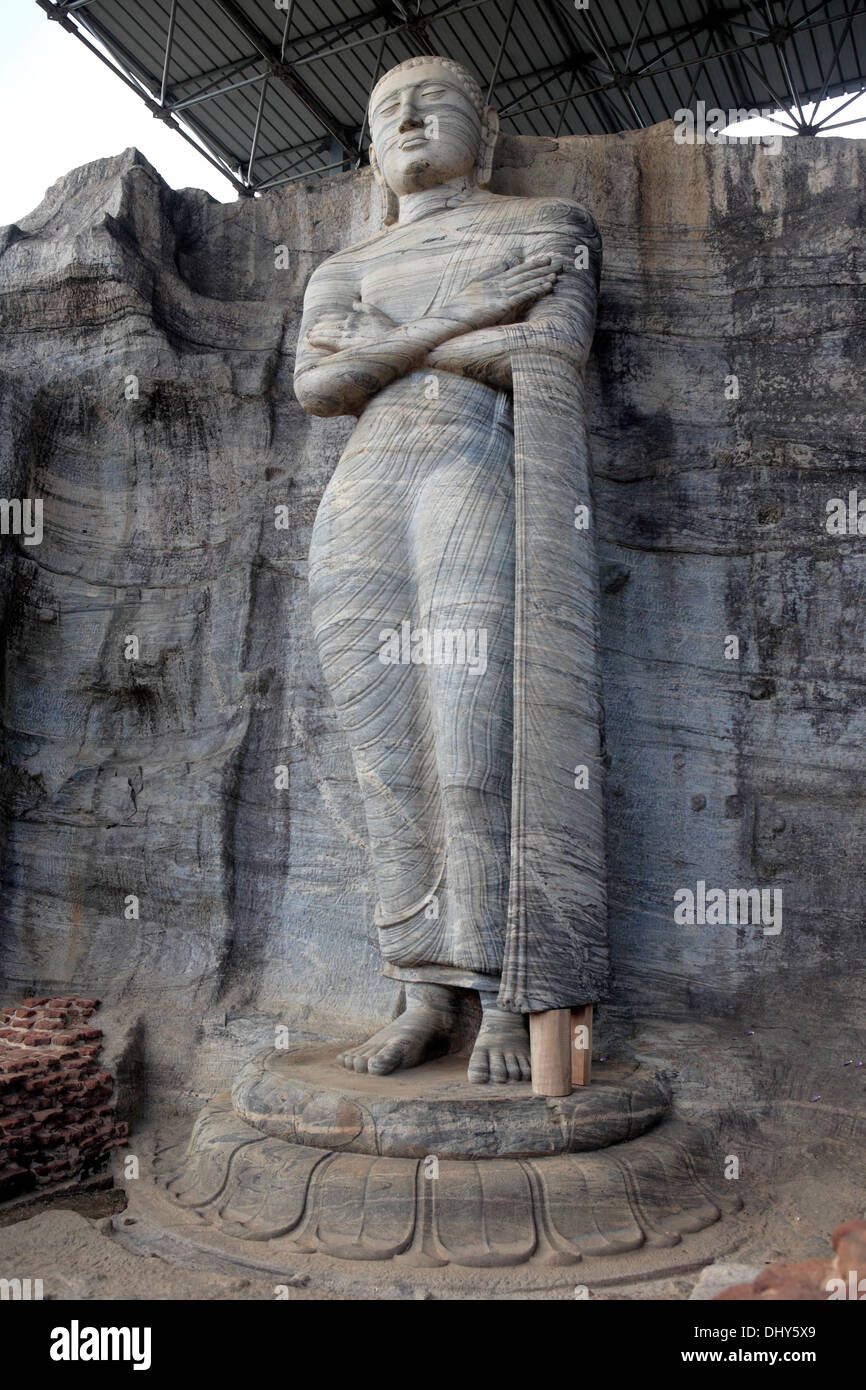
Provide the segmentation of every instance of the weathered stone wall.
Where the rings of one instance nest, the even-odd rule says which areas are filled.
[[[136,152],[69,173],[2,245],[2,495],[44,498],[43,544],[3,541],[6,758],[2,796],[4,857],[0,952],[6,994],[82,990],[106,1000],[106,1031],[117,1053],[142,1057],[156,1103],[215,1089],[279,1021],[308,1034],[356,1034],[396,1010],[395,986],[379,978],[361,805],[311,644],[304,564],[316,505],[352,422],[309,420],[294,400],[290,379],[304,283],[325,255],[378,229],[379,201],[367,172],[223,207],[197,191],[171,192]],[[864,770],[863,537],[827,535],[824,504],[862,485],[864,377],[863,143],[788,139],[777,157],[758,146],[682,147],[663,126],[644,132],[556,141],[504,138],[498,151],[497,191],[575,197],[594,209],[605,239],[605,272],[589,395],[603,569],[611,917],[616,996],[599,1021],[602,1040],[635,1028],[639,1050],[682,1067],[682,1085],[720,1097],[806,1089],[862,1046]],[[783,928],[674,926],[673,893],[704,879],[708,886],[783,889]],[[725,1066],[697,1075],[694,1040],[727,1037]],[[836,1076],[841,1130],[853,1097],[852,1067]],[[726,635],[739,637],[740,660],[725,660]],[[289,529],[274,527],[277,505],[289,506]],[[128,894],[140,899],[139,920],[124,916]],[[124,659],[129,635],[139,637],[139,660]],[[275,789],[274,768],[288,766],[288,788]]]

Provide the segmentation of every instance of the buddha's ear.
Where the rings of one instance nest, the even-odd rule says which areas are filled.
[[[399,211],[399,202],[396,196],[386,182],[378,162],[372,140],[369,146],[369,160],[374,180],[382,191],[383,208],[382,219],[385,226],[393,225],[398,219]]]
[[[369,160],[375,182],[381,186],[384,184],[384,179],[380,169],[374,146],[371,140],[368,150]]]
[[[491,107],[487,107],[482,120],[482,133],[477,168],[476,183],[483,188],[489,185],[492,175],[494,150],[499,134],[500,126],[498,113]]]

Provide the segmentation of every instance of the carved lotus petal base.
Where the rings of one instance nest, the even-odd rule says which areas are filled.
[[[575,1089],[569,1097],[549,1099],[533,1095],[530,1083],[474,1085],[466,1079],[467,1058],[455,1055],[383,1078],[348,1071],[335,1060],[342,1047],[331,1045],[286,1052],[271,1047],[258,1053],[241,1069],[231,1093],[235,1113],[266,1135],[299,1145],[387,1157],[490,1158],[509,1156],[536,1157],[598,1149],[638,1137],[660,1121],[670,1108],[670,1088],[662,1076],[629,1065],[600,1065],[598,1079],[589,1087]]]
[[[741,1205],[722,1177],[723,1157],[707,1131],[669,1117],[649,1130],[648,1109],[666,1110],[670,1100],[658,1078],[614,1076],[563,1102],[540,1101],[541,1112],[527,1087],[514,1087],[514,1096],[474,1096],[476,1156],[449,1156],[470,1144],[471,1111],[461,1107],[459,1083],[448,1059],[417,1070],[414,1085],[389,1095],[392,1078],[350,1078],[343,1089],[303,1090],[297,1077],[334,1064],[320,1052],[311,1062],[264,1052],[243,1070],[233,1093],[234,1104],[257,1119],[253,1125],[225,1100],[213,1101],[198,1118],[184,1158],[159,1178],[173,1201],[225,1235],[245,1241],[281,1240],[283,1249],[361,1261],[397,1260],[416,1266],[505,1267],[530,1262],[568,1266],[588,1257],[619,1255],[647,1246],[673,1246]],[[633,1098],[638,1138],[613,1139],[623,1096]],[[426,1124],[434,1103],[453,1106],[429,1142],[429,1131],[412,1131],[411,1118]],[[542,1153],[519,1152],[528,1135],[542,1134]],[[297,1089],[293,1108],[280,1115],[275,1102]],[[594,1125],[604,1147],[588,1152],[585,1143]],[[511,1107],[525,1118],[508,1124],[499,1107]],[[433,1077],[425,1090],[423,1071]]]

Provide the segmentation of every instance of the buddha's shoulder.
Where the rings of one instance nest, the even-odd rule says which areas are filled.
[[[387,229],[383,229],[362,240],[334,252],[323,260],[314,271],[314,276],[320,278],[329,274],[349,274],[361,267],[380,252],[387,237]]]
[[[539,228],[597,231],[597,225],[591,211],[576,201],[558,196],[538,196],[496,195],[494,205],[499,205],[502,216]]]

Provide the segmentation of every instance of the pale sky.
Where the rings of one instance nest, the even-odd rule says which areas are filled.
[[[6,0],[3,12],[3,43],[0,58],[0,128],[4,133],[0,195],[0,227],[20,218],[38,206],[47,188],[64,173],[87,162],[136,146],[172,187],[203,187],[221,201],[233,201],[236,195],[231,185],[180,137],[151,116],[142,101],[77,40],[48,19],[33,0]],[[837,118],[842,122],[866,113],[866,96],[860,97]],[[840,129],[838,135],[866,138],[866,125]],[[779,127],[763,122],[742,128],[751,133],[778,131]]]
[[[76,39],[45,15],[34,0],[6,0],[3,5],[2,50],[0,57],[0,129],[3,133],[2,172],[0,179],[0,227],[18,219],[38,206],[47,188],[67,171],[135,145],[172,187],[202,187],[221,201],[234,201],[236,194],[231,184],[174,132],[152,116],[141,100]]]

